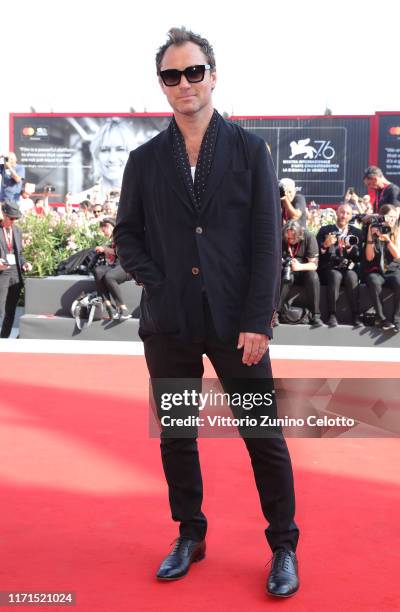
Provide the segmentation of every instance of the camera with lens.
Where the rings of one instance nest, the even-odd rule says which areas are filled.
[[[9,161],[9,158],[6,156],[0,155],[0,165],[3,165]]]
[[[342,270],[352,270],[355,266],[355,258],[358,258],[359,254],[358,244],[360,243],[359,239],[356,235],[348,234],[345,235],[341,232],[331,232],[332,235],[336,236],[337,240],[342,242],[342,246],[347,250],[343,251],[337,243],[334,246],[331,257],[331,263],[332,267]]]
[[[344,238],[344,242],[347,249],[348,248],[355,246],[359,244],[359,239],[357,236],[353,235],[349,235]]]
[[[391,229],[386,220],[386,216],[378,214],[358,214],[353,217],[353,220],[361,222],[365,226],[369,225],[373,228],[377,228],[381,234],[390,234]]]
[[[88,262],[87,263],[87,270],[91,273],[92,273],[94,268],[98,266],[105,265],[106,263],[106,257],[104,253],[94,251],[90,257]]]
[[[48,185],[44,187],[44,192],[48,193],[55,192],[55,187]]]
[[[283,185],[279,185],[279,188],[280,198],[282,198],[286,196],[286,190],[284,186]]]
[[[387,222],[386,221],[382,222],[377,221],[379,222],[372,222],[371,224],[371,228],[377,228],[380,234],[390,234],[391,230],[391,229]]]
[[[343,241],[344,245],[345,248],[349,249],[359,244],[359,239],[357,236],[349,234],[348,235],[344,235],[340,232],[333,232],[333,236],[334,234],[339,242],[339,240]]]
[[[291,257],[289,258],[283,258],[282,261],[282,282],[287,283],[293,282],[294,276],[291,266],[292,259]]]

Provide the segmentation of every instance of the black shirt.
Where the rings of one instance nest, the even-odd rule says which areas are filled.
[[[384,242],[378,239],[379,240],[374,240],[375,255],[372,261],[368,261],[365,256],[364,269],[365,274],[369,274],[375,272],[382,273],[386,272],[388,267],[391,264],[400,269],[400,261],[397,259],[395,260],[386,242]],[[398,265],[392,263],[392,262],[396,261]]]
[[[284,240],[282,246],[282,255],[283,259],[296,258],[301,263],[307,263],[309,259],[318,258],[318,244],[314,235],[306,229],[305,231],[303,239],[298,243],[294,245],[288,245]]]
[[[375,211],[377,212],[382,205],[386,204],[390,204],[394,206],[400,206],[400,187],[393,183],[389,183],[388,185],[381,189],[376,189]]]
[[[300,210],[303,214],[297,220],[302,227],[306,228],[307,217],[306,216],[306,200],[304,196],[297,192],[291,204],[296,210]],[[288,216],[287,211],[282,204],[282,222],[283,224],[290,220]]]

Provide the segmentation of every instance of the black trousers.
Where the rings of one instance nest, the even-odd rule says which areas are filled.
[[[109,300],[113,298],[117,307],[122,305],[124,302],[119,285],[127,281],[132,279],[132,277],[129,273],[125,272],[121,266],[118,265],[114,267],[108,266],[98,266],[93,269],[93,275],[94,275],[98,292],[104,299]]]
[[[400,271],[398,272],[392,272],[383,274],[379,273],[371,273],[366,276],[366,283],[368,287],[375,311],[377,315],[381,320],[385,319],[382,302],[380,298],[383,286],[388,287],[393,291],[394,296],[394,305],[393,322],[398,325],[400,324]]]
[[[10,336],[15,316],[16,309],[19,297],[22,287],[22,283],[16,267],[0,272],[0,313],[1,327],[0,338],[7,338]]]
[[[223,343],[217,337],[208,305],[205,299],[203,312],[204,320],[199,323],[199,328],[204,330],[203,338],[192,342],[186,342],[174,335],[164,334],[142,335],[147,365],[152,379],[172,379],[179,378],[200,380],[204,372],[202,356],[206,353],[225,389],[229,380],[231,394],[233,379],[254,379],[270,388],[272,376],[268,352],[259,364],[250,367],[242,364],[242,351],[236,350],[236,343]],[[242,436],[249,453],[263,513],[269,524],[265,531],[267,540],[272,550],[279,548],[296,549],[299,531],[294,521],[295,501],[292,467],[284,436],[280,433],[273,437],[263,438]],[[173,520],[180,523],[180,536],[202,541],[206,534],[207,520],[202,510],[203,491],[202,478],[196,437],[165,437],[161,436],[161,455],[165,476],[168,484],[170,505]]]
[[[349,270],[327,269],[320,272],[321,283],[328,286],[327,287],[328,310],[329,314],[336,314],[336,305],[339,295],[340,287],[343,282],[347,298],[353,314],[359,314],[359,297],[358,293],[359,285],[359,279],[356,270]]]
[[[306,295],[307,306],[313,315],[320,314],[320,281],[317,272],[313,270],[307,270],[305,271],[299,271],[293,273],[291,281],[287,282],[282,282],[281,287],[280,299],[278,306],[278,312],[282,309],[283,305],[287,300],[292,285],[300,285],[304,287]]]

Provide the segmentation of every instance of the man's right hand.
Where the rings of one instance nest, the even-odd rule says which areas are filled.
[[[0,260],[0,271],[3,271],[9,269],[10,267],[7,262],[3,261],[5,260]]]
[[[323,244],[323,248],[327,249],[328,248],[333,245],[336,244],[337,240],[337,237],[333,234],[331,233],[327,235]]]
[[[249,366],[259,363],[266,352],[268,348],[269,337],[263,334],[247,332],[240,332],[238,340],[237,349],[243,349],[242,363]]]

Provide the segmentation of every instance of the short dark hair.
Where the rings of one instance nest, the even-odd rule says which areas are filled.
[[[385,215],[389,213],[390,212],[397,212],[397,207],[391,204],[383,204],[379,209],[379,211],[378,211],[380,215]]]
[[[179,46],[189,42],[196,44],[199,47],[206,57],[208,62],[211,67],[211,71],[215,71],[216,65],[213,48],[208,40],[182,26],[181,28],[174,27],[169,30],[167,41],[158,50],[156,54],[156,66],[157,74],[160,75],[161,63],[165,53],[168,48],[173,45]]]
[[[369,178],[375,176],[383,176],[383,172],[382,171],[379,167],[375,166],[370,166],[365,169],[363,179]]]
[[[108,218],[105,218],[99,222],[99,226],[102,227],[106,226],[108,224],[113,225],[111,226],[115,227],[116,223],[115,219],[110,217],[106,217]]]

